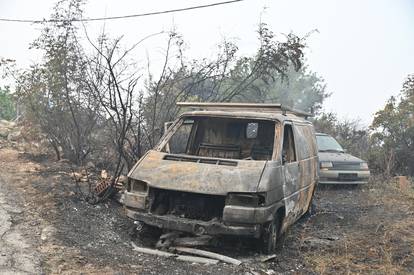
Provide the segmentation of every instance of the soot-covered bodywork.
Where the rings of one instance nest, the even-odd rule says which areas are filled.
[[[128,189],[124,196],[124,202],[128,216],[152,226],[173,230],[179,230],[201,235],[206,234],[215,235],[219,234],[242,235],[257,237],[262,237],[267,224],[278,221],[278,235],[308,210],[317,181],[318,164],[315,137],[312,124],[296,113],[283,111],[276,106],[239,104],[233,105],[215,104],[201,110],[184,113],[170,126],[157,146],[140,159],[129,174],[130,182]]]

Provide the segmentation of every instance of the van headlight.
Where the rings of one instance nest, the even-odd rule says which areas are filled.
[[[326,168],[331,168],[333,167],[333,163],[329,161],[324,161],[320,162],[320,168],[324,168],[328,169]]]
[[[260,206],[264,206],[265,204],[265,197],[263,194],[255,193],[229,193],[226,199],[226,205],[244,206],[255,207]]]
[[[132,179],[130,184],[130,189],[131,191],[140,192],[147,192],[148,190],[148,184],[146,182],[139,180]]]
[[[360,169],[363,170],[369,170],[368,164],[365,162],[361,162],[360,165]]]

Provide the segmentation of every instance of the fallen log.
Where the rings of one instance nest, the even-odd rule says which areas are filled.
[[[154,249],[139,247],[132,242],[131,243],[132,247],[133,245],[133,250],[138,252],[141,253],[159,256],[164,257],[168,257],[183,261],[199,263],[206,264],[216,264],[220,261],[216,260],[202,257],[188,256],[175,254],[158,250]]]
[[[242,262],[236,259],[227,256],[212,252],[203,250],[185,247],[173,247],[171,248],[177,251],[195,255],[200,256],[207,257],[213,259],[219,260],[223,262],[239,266]]]

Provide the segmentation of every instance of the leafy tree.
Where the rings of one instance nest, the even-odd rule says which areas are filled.
[[[371,128],[373,131],[373,137],[374,144],[377,149],[376,157],[377,165],[384,167],[385,173],[389,176],[396,174],[414,175],[414,88],[414,74],[408,76],[403,85],[399,98],[393,97],[390,98],[384,108],[376,113]]]
[[[94,99],[86,91],[84,78],[86,62],[81,48],[77,40],[77,28],[71,20],[82,17],[81,0],[58,1],[51,17],[56,20],[64,20],[44,24],[40,37],[31,44],[33,48],[44,51],[44,62],[31,68],[22,74],[19,81],[18,92],[26,106],[27,117],[35,121],[46,134],[59,159],[61,149],[66,157],[77,163],[81,163],[92,150],[92,132],[97,120],[97,105]]]

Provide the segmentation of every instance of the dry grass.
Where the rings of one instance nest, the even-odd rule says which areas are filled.
[[[412,274],[414,267],[414,189],[400,190],[394,183],[374,182],[366,186],[361,192],[367,192],[367,205],[377,205],[384,209],[384,216],[378,215],[378,217],[363,216],[358,223],[361,223],[365,229],[351,228],[352,233],[337,243],[335,248],[323,251],[314,251],[314,253],[306,253],[305,261],[312,266],[315,271],[320,274],[330,274],[334,273],[347,274]]]
[[[401,263],[393,261],[393,256],[392,247],[387,244],[376,247],[368,247],[365,240],[356,241],[352,240],[342,241],[342,248],[338,246],[338,250],[334,252],[322,253],[318,253],[304,257],[305,259],[314,269],[318,274],[330,274],[334,273],[347,274],[403,274],[407,272]]]

